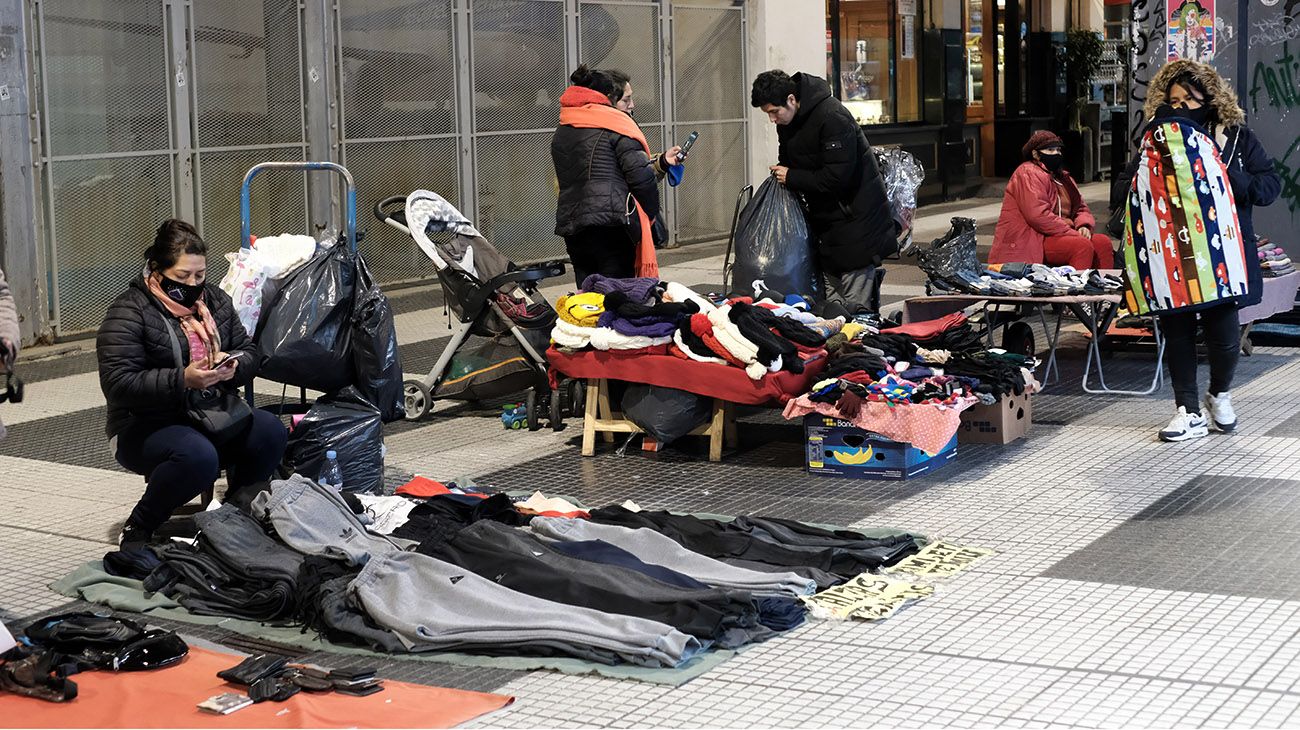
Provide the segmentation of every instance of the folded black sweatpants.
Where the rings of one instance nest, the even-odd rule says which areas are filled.
[[[444,560],[519,592],[560,603],[657,621],[693,636],[731,648],[773,636],[758,620],[758,613],[751,595],[745,592],[707,587],[692,589],[677,587],[627,568],[566,555],[528,533],[495,522],[481,521],[460,530],[450,542],[423,542],[418,551]]]

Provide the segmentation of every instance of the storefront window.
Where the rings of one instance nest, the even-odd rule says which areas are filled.
[[[836,36],[838,43],[828,43],[828,59],[835,75],[832,80],[841,99],[860,124],[868,125],[915,121],[920,118],[919,38],[920,26],[918,0],[831,0],[828,4],[828,27]]]

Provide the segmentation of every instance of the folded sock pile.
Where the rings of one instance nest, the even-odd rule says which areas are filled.
[[[1257,252],[1263,276],[1267,278],[1275,278],[1291,273],[1296,270],[1291,260],[1287,255],[1284,249],[1273,244],[1268,238],[1256,236]]]

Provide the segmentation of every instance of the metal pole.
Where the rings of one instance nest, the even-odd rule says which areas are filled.
[[[170,0],[164,4],[164,39],[169,71],[168,98],[168,109],[170,133],[173,208],[177,217],[190,221],[196,221],[196,196],[194,177],[193,109],[191,105],[193,78],[190,60],[189,30],[192,7],[190,0]]]
[[[26,342],[48,335],[48,311],[45,293],[45,262],[37,226],[38,216],[36,187],[39,183],[39,169],[32,153],[37,140],[33,122],[37,116],[33,96],[30,92],[27,42],[28,18],[24,0],[0,0],[0,17],[13,19],[0,27],[0,146],[6,151],[0,157],[0,264],[11,287],[20,319],[21,337]]]
[[[453,18],[453,38],[455,77],[455,102],[456,110],[460,209],[468,212],[474,220],[478,220],[478,203],[475,155],[475,126],[474,111],[472,17],[468,0],[455,0]]]
[[[334,66],[332,62],[333,52],[333,27],[331,22],[334,6],[332,0],[306,0],[302,6],[303,40],[303,65],[304,71],[307,159],[314,161],[336,161],[338,148]],[[310,172],[307,176],[309,232],[314,235],[326,229],[339,206],[337,181],[333,176]],[[355,246],[355,240],[349,240],[350,245]]]

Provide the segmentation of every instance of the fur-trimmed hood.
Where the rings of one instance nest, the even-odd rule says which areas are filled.
[[[1236,93],[1228,83],[1209,65],[1185,59],[1178,59],[1167,64],[1159,70],[1150,83],[1143,111],[1145,119],[1153,119],[1158,108],[1167,101],[1168,89],[1173,79],[1185,72],[1191,72],[1193,76],[1207,90],[1219,124],[1227,128],[1245,125],[1245,114],[1239,104]]]

